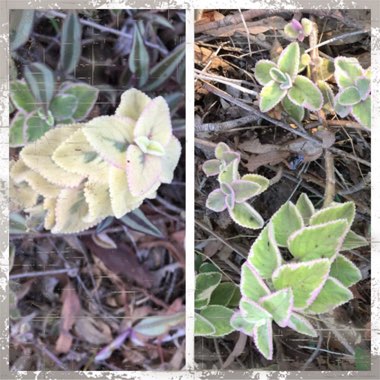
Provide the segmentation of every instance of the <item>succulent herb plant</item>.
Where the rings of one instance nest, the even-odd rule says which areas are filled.
[[[225,143],[219,143],[215,150],[215,155],[216,159],[206,161],[203,165],[203,170],[207,176],[218,176],[218,180],[220,188],[213,191],[209,194],[206,203],[206,207],[216,212],[221,212],[227,209],[232,219],[238,224],[246,228],[257,229],[263,227],[264,221],[260,215],[247,201],[251,198],[265,191],[269,185],[269,180],[261,175],[253,174],[247,174],[241,177],[238,171],[238,167],[240,160],[240,154],[232,151]]]
[[[300,23],[297,19],[292,19],[291,22],[286,25],[284,29],[284,32],[286,36],[292,39],[299,39],[297,40],[301,42],[305,39],[304,38],[310,35],[312,31],[313,24],[310,20],[306,18],[302,18]]]
[[[273,352],[272,331],[272,322],[283,328],[288,327],[300,333],[314,337],[318,334],[306,317],[310,314],[320,314],[328,312],[352,299],[354,294],[348,288],[362,279],[360,270],[340,252],[345,250],[367,245],[367,240],[350,230],[355,214],[355,203],[349,202],[338,204],[316,211],[308,197],[303,193],[295,205],[290,202],[285,203],[272,217],[269,223],[262,231],[251,247],[247,260],[242,266],[240,287],[241,297],[239,308],[232,317],[230,322],[233,328],[252,337],[257,348],[267,359],[272,359]],[[286,262],[279,247],[287,250],[293,258]]]
[[[335,60],[335,79],[339,87],[339,92],[335,98],[335,111],[342,117],[346,117],[349,113],[362,125],[368,128],[371,128],[371,69],[364,70],[356,58],[338,57]]]
[[[40,139],[27,145],[21,150],[19,160],[13,163],[11,169],[11,200],[27,212],[42,208],[46,213],[44,227],[55,233],[76,233],[95,225],[108,216],[114,216],[118,218],[140,206],[145,198],[154,198],[161,183],[170,183],[180,156],[181,148],[179,141],[173,136],[169,109],[165,100],[161,97],[152,99],[139,90],[131,89],[124,93],[114,116],[99,116],[86,123],[59,125],[45,133]]]
[[[293,117],[298,120],[302,120],[304,116],[304,108],[314,112],[322,108],[323,102],[323,95],[317,86],[308,78],[302,75],[298,75],[299,71],[305,67],[301,65],[300,47],[297,42],[292,42],[284,49],[278,59],[277,64],[269,60],[262,60],[258,61],[255,67],[255,77],[260,84],[264,86],[261,91],[259,104],[261,112],[267,112],[281,102],[285,110]]]
[[[10,82],[10,92],[11,104],[18,110],[12,119],[10,127],[10,147],[19,147],[37,140],[41,137],[56,124],[71,124],[83,120],[87,117],[94,105],[98,96],[98,89],[87,84],[82,83],[66,82],[62,83],[57,90],[53,72],[46,65],[39,63],[33,63],[25,69],[24,76],[26,80],[14,80]]]
[[[216,266],[211,263],[205,262],[200,262],[196,267],[197,272],[200,272],[196,275],[195,304],[195,336],[214,337],[220,337],[231,333],[234,329],[230,323],[231,318],[233,314],[233,309],[239,305],[240,295],[239,287],[232,282],[222,282],[222,275]],[[201,259],[198,254],[196,257],[196,265],[197,259]]]

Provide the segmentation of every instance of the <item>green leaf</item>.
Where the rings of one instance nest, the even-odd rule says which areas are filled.
[[[211,298],[213,292],[219,284],[221,280],[222,276],[220,273],[214,272],[207,273],[202,273],[197,275],[195,279],[195,309],[203,308],[208,305]]]
[[[292,80],[294,80],[298,72],[300,57],[300,50],[299,46],[297,42],[293,42],[287,46],[282,52],[279,58],[278,63],[278,68],[284,73],[288,73]]]
[[[272,318],[271,314],[267,310],[257,303],[247,298],[242,298],[239,305],[241,314],[247,322],[255,324],[260,324],[264,322],[269,319],[271,320]]]
[[[240,311],[238,311],[233,314],[231,319],[230,322],[231,326],[236,330],[242,332],[247,335],[249,336],[253,336],[253,331],[255,324],[253,323],[248,322],[242,315]]]
[[[230,323],[231,318],[233,314],[232,310],[223,306],[217,305],[210,305],[200,311],[200,315],[211,323],[215,328],[215,333],[212,334],[213,337],[220,337],[229,334],[234,330]]]
[[[203,262],[198,269],[198,272],[201,273],[218,272],[219,272],[219,270],[213,263],[209,262]]]
[[[312,261],[288,264],[283,265],[276,270],[273,274],[272,279],[274,287],[278,290],[282,289],[291,288],[293,292],[294,300],[294,310],[302,310],[309,306],[314,301],[321,290],[328,276],[330,268],[330,261],[327,259],[317,259]]]
[[[245,181],[250,181],[260,186],[260,192],[255,195],[257,195],[262,192],[263,192],[269,187],[270,183],[270,182],[266,177],[256,174],[245,174],[241,179]]]
[[[273,342],[272,321],[268,319],[264,324],[260,325],[255,325],[253,332],[254,342],[257,348],[264,357],[269,360],[272,360],[273,356]]]
[[[24,76],[28,84],[30,89],[38,103],[42,105],[46,111],[48,109],[50,102],[53,97],[54,93],[55,85],[54,75],[50,68],[45,65],[41,63],[33,63],[28,66],[26,66],[24,72]]]
[[[251,206],[245,202],[243,203],[236,203],[233,208],[228,210],[231,217],[236,223],[243,227],[253,229],[259,229],[263,227],[264,221],[260,214]]]
[[[333,204],[327,208],[322,209],[316,212],[310,219],[310,225],[324,224],[331,221],[335,221],[339,219],[343,219],[347,220],[349,226],[351,226],[355,216],[355,205],[352,201],[339,204]]]
[[[132,49],[129,56],[129,67],[132,73],[136,75],[139,81],[139,87],[142,87],[147,81],[149,77],[149,55],[144,43],[140,30],[139,25],[136,24],[134,28],[134,33]]]
[[[346,106],[341,105],[338,101],[338,98],[339,94],[337,94],[334,99],[334,111],[342,118],[344,118],[350,114],[351,110],[352,107]]]
[[[156,89],[169,79],[176,70],[180,64],[184,60],[185,54],[185,43],[183,43],[178,46],[166,57],[154,66],[149,73],[149,77],[150,81],[143,89],[147,91],[152,91]]]
[[[185,325],[185,312],[179,312],[173,314],[167,315],[153,316],[147,317],[143,319],[134,326],[133,325],[133,330],[138,333],[147,336],[152,337],[156,337],[161,335],[167,333],[175,327],[179,325]]]
[[[259,83],[260,84],[264,86],[269,83],[272,79],[270,74],[270,70],[277,67],[277,66],[274,62],[267,60],[260,60],[256,63],[255,70],[255,77],[256,79]]]
[[[338,254],[335,260],[331,265],[330,276],[335,278],[341,282],[344,286],[349,287],[353,285],[362,279],[361,271],[348,259],[344,255]]]
[[[288,80],[287,76],[281,71],[276,67],[272,67],[269,72],[271,79],[281,84],[287,82]]]
[[[301,215],[296,207],[293,203],[289,201],[282,205],[278,211],[272,216],[271,220],[273,224],[274,229],[274,233],[275,239],[278,245],[282,247],[286,247],[289,236],[294,232],[303,227],[303,220]]]
[[[20,80],[10,81],[10,97],[14,106],[20,111],[23,111],[27,113],[34,111],[36,108],[35,100],[27,85],[24,81]]]
[[[315,210],[315,209],[313,204],[307,195],[308,194],[302,193],[299,197],[296,204],[296,207],[299,212],[302,216],[305,225],[309,224],[310,217],[314,214]]]
[[[309,36],[311,34],[313,26],[313,22],[306,18],[302,18],[301,21],[301,23],[303,27],[303,32],[305,36]]]
[[[363,70],[359,62],[356,58],[341,57],[337,57],[334,62],[335,66],[335,73],[334,73],[336,81],[339,87],[342,88],[355,85],[357,78],[363,76]]]
[[[32,112],[34,113],[29,114],[25,121],[25,131],[26,141],[28,142],[32,142],[37,140],[43,136],[50,128],[49,124],[44,120],[40,118],[37,111]]]
[[[67,94],[75,96],[77,100],[77,107],[72,117],[77,121],[85,119],[88,115],[92,109],[97,99],[99,93],[98,89],[92,86],[88,85],[84,83],[75,83],[65,82],[61,87],[59,93],[62,94]]]
[[[34,17],[34,10],[29,10],[11,9],[9,13],[10,20],[9,27],[9,35],[10,47],[12,51],[16,50],[27,42],[33,27]]]
[[[334,62],[333,62],[326,58],[319,58],[316,69],[317,69],[317,80],[320,81],[324,82],[330,79],[333,75],[335,70],[334,66]]]
[[[364,237],[357,234],[354,231],[350,230],[347,234],[344,241],[342,246],[341,251],[350,250],[365,246],[369,244],[367,240]]]
[[[59,63],[64,72],[68,74],[72,72],[76,67],[79,61],[81,54],[82,46],[81,42],[82,30],[81,26],[80,21],[75,11],[68,13],[63,23],[61,39],[60,52],[60,59]]]
[[[321,92],[317,86],[309,79],[307,77],[298,75],[294,80],[293,87],[289,89],[288,94],[289,99],[295,104],[303,107],[312,111],[316,111],[322,108],[323,102],[323,97]]]
[[[220,170],[221,163],[219,159],[210,159],[212,160],[208,160],[203,163],[202,168],[207,177],[217,175],[219,174]]]
[[[286,327],[288,323],[291,313],[293,306],[293,296],[292,291],[289,287],[289,289],[283,289],[264,297],[259,300],[260,305],[272,315],[274,321],[281,327]]]
[[[371,81],[370,78],[362,77],[363,78],[358,78],[356,82],[356,87],[360,95],[361,99],[361,100],[365,100],[368,96],[370,92]]]
[[[313,337],[317,337],[318,333],[307,319],[298,314],[293,312],[290,317],[288,324],[288,327],[302,334],[307,335]]]
[[[290,236],[288,240],[288,246],[289,250],[294,257],[302,261],[306,261],[321,258],[331,258],[338,253],[343,242],[344,237],[348,229],[348,224],[346,220],[337,220],[300,229]]]
[[[352,114],[357,121],[362,125],[367,128],[371,128],[371,97],[368,97],[366,100],[361,102],[357,104],[352,107]]]
[[[239,287],[233,283],[231,282],[225,282],[221,283],[217,286],[212,294],[209,304],[212,305],[216,305],[229,306],[230,303],[235,294],[235,292],[239,292],[240,293]]]
[[[298,122],[302,122],[303,118],[304,118],[305,114],[304,108],[295,104],[291,101],[290,101],[288,96],[285,96],[283,100],[282,101],[282,105],[285,111],[293,118]]]
[[[261,232],[251,247],[247,260],[250,262],[260,275],[262,277],[265,279],[271,278],[272,275],[275,269],[281,265],[282,259],[281,254],[276,244],[274,237],[274,233],[273,226],[271,222],[261,231]]]
[[[285,96],[288,91],[280,88],[280,84],[274,81],[269,81],[262,89],[260,95],[259,107],[262,112],[266,112],[270,110],[276,106]]]
[[[235,202],[240,203],[245,201],[251,198],[260,192],[261,188],[258,184],[251,181],[239,180],[237,180],[233,182],[232,181],[231,186],[235,194]]]
[[[206,207],[216,212],[220,212],[224,211],[227,207],[226,199],[226,195],[220,189],[216,189],[210,193],[206,201]]]
[[[19,147],[24,145],[24,128],[25,120],[26,116],[22,113],[21,112],[17,112],[13,118],[10,125],[9,134],[9,143],[11,147]]]
[[[135,209],[122,217],[120,220],[128,227],[136,231],[138,231],[148,235],[157,237],[162,238],[163,236],[162,232],[150,221],[140,209]]]
[[[309,307],[306,311],[309,313],[322,314],[328,312],[345,303],[352,299],[353,295],[351,291],[347,288],[339,281],[333,277],[329,277],[313,303]]]
[[[53,99],[50,105],[50,110],[53,115],[55,120],[59,121],[71,118],[73,115],[78,105],[77,99],[74,95],[66,94],[56,95]]]
[[[240,290],[242,296],[256,302],[262,297],[270,294],[270,291],[265,283],[258,273],[250,263],[246,262],[242,267],[241,271],[241,275]]]
[[[359,92],[354,86],[350,86],[343,89],[341,91],[338,95],[337,99],[340,104],[344,106],[350,106],[358,103],[361,99]]]
[[[195,313],[194,335],[195,336],[208,336],[213,335],[216,331],[216,330],[212,323],[198,313]]]
[[[333,92],[331,88],[326,82],[322,81],[318,81],[317,83],[318,87],[321,92],[323,96],[323,108],[329,112],[334,112],[334,96]]]
[[[239,160],[235,159],[220,170],[220,173],[218,177],[218,181],[221,183],[225,183],[230,184],[234,181],[238,180],[239,178],[238,168]]]

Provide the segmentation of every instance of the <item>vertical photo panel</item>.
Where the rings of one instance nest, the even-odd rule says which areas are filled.
[[[195,323],[194,359],[199,369],[314,371],[369,371],[371,367],[371,253],[370,244],[371,200],[371,10],[259,10],[196,10],[194,52],[195,102]]]
[[[9,139],[10,179],[10,242],[9,369],[17,371],[62,371],[181,370],[185,364],[185,42],[185,10],[120,9],[42,10],[10,10],[10,120]]]

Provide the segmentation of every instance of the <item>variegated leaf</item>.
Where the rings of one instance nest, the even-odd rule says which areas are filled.
[[[261,297],[271,294],[269,289],[261,277],[252,265],[247,261],[242,267],[241,272],[241,276],[240,289],[242,296],[257,302]]]
[[[259,325],[255,325],[253,332],[254,342],[257,348],[264,357],[269,360],[272,360],[273,356],[273,341],[272,322],[270,319],[263,324]]]
[[[269,312],[275,322],[281,327],[286,327],[289,321],[293,306],[293,295],[292,291],[289,287],[288,289],[283,289],[269,295],[263,297],[259,300],[259,304],[266,310]]]
[[[362,279],[361,273],[358,267],[348,259],[344,256],[339,253],[331,266],[330,276],[335,278],[341,282],[344,286],[349,287],[355,284]]]
[[[288,327],[302,334],[307,335],[312,337],[316,337],[319,335],[309,321],[305,318],[298,314],[293,312],[290,317],[288,324]]]
[[[243,227],[253,229],[259,229],[263,227],[264,221],[260,214],[251,206],[248,203],[245,202],[241,203],[235,203],[233,207],[228,210],[231,217],[236,223]]]

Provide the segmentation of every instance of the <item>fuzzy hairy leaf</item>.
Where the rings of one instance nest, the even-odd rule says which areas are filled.
[[[200,311],[200,315],[211,323],[215,328],[215,332],[211,335],[214,337],[219,337],[224,336],[229,334],[234,330],[230,323],[231,318],[234,312],[230,309],[220,305],[209,305]]]
[[[21,112],[17,112],[15,116],[13,118],[10,125],[9,134],[9,143],[11,147],[19,147],[24,145],[24,133],[25,115]]]
[[[263,280],[253,266],[247,261],[242,267],[241,272],[241,278],[240,287],[241,295],[253,301],[258,301],[261,297],[271,294],[269,289]]]
[[[352,108],[352,115],[360,124],[364,126],[364,127],[371,128],[371,97],[368,97],[367,99],[354,105]]]
[[[204,317],[198,313],[195,313],[194,335],[195,336],[209,336],[213,335],[216,331],[216,330],[213,324]]]
[[[370,78],[365,77],[361,77],[356,80],[356,87],[358,91],[361,98],[361,100],[365,100],[368,96],[370,92],[371,81]]]
[[[334,63],[335,67],[335,71],[334,75],[337,83],[340,88],[344,88],[355,85],[356,78],[363,76],[363,70],[360,64],[356,58],[340,57],[336,57]]]
[[[270,71],[272,68],[276,68],[277,66],[274,62],[267,60],[261,60],[256,63],[255,70],[255,77],[256,79],[259,83],[260,84],[264,86],[268,84],[272,79],[271,74],[270,76]]]
[[[70,173],[74,173],[86,177],[90,177],[92,181],[103,184],[108,184],[108,175],[110,168],[109,164],[105,161],[101,157],[88,142],[82,130],[83,129],[78,129],[60,144],[54,152],[52,156],[53,161],[61,168]]]
[[[144,40],[142,36],[140,30],[139,25],[137,22],[134,26],[133,44],[129,56],[129,67],[131,72],[135,74],[139,81],[139,87],[142,87],[147,81],[149,77],[149,54],[145,46]]]
[[[235,203],[234,207],[228,210],[231,217],[236,223],[243,227],[253,229],[260,229],[264,225],[264,221],[260,214],[251,206],[245,202],[243,203]]]
[[[267,112],[273,108],[286,96],[287,90],[281,89],[280,84],[272,80],[265,85],[262,89],[260,93],[260,98],[259,105],[261,112]]]
[[[87,181],[84,188],[84,196],[88,206],[88,213],[84,218],[83,216],[83,220],[90,223],[96,220],[103,219],[111,214],[111,203],[109,190],[108,185],[104,184],[100,184],[96,182]]]
[[[285,111],[293,118],[299,122],[301,122],[305,116],[305,112],[303,107],[295,104],[291,101],[290,101],[288,95],[287,97],[286,95],[282,101],[282,105]]]
[[[309,224],[310,217],[314,214],[315,210],[315,209],[313,204],[307,195],[308,194],[302,193],[299,197],[296,203],[296,207],[301,215],[302,215],[303,220],[305,225]]]
[[[286,327],[288,323],[292,311],[293,305],[293,294],[291,288],[287,289],[283,289],[264,297],[259,300],[259,304],[272,315],[273,320],[281,327]]]
[[[354,249],[361,247],[366,246],[369,244],[367,240],[363,237],[355,233],[354,231],[350,230],[347,234],[345,238],[341,249],[342,251]]]
[[[322,209],[316,212],[310,219],[310,225],[322,224],[340,219],[345,219],[348,223],[348,227],[351,226],[355,216],[355,204],[352,202],[347,202],[340,204],[332,204],[330,207]]]
[[[269,72],[271,79],[278,83],[282,84],[288,81],[288,79],[286,75],[280,70],[276,67],[272,67]]]
[[[300,229],[291,235],[288,240],[288,246],[289,250],[293,256],[301,261],[307,261],[320,258],[333,258],[339,251],[348,228],[348,222],[345,220],[337,220]]]
[[[226,199],[226,195],[223,193],[221,189],[216,189],[209,194],[207,199],[206,202],[206,207],[216,212],[220,212],[224,211],[227,207]]]
[[[266,177],[256,174],[245,174],[241,179],[245,181],[250,181],[260,186],[260,190],[256,195],[265,191],[269,187],[270,183],[270,182]]]
[[[240,311],[236,311],[232,316],[230,322],[231,326],[236,330],[242,332],[247,335],[252,336],[253,336],[253,331],[255,324],[253,323],[248,322],[242,315]]]
[[[273,340],[272,321],[267,321],[261,325],[255,325],[253,332],[254,342],[257,348],[264,357],[269,360],[272,360],[273,356]]]
[[[52,100],[50,105],[50,109],[56,121],[60,121],[71,118],[78,106],[77,98],[73,95],[67,94],[62,94],[60,95],[56,95]]]
[[[235,202],[240,203],[241,203],[251,198],[260,192],[261,189],[259,185],[251,181],[239,180],[234,181],[230,184],[235,195]]]
[[[262,277],[265,279],[271,278],[274,271],[276,269],[281,265],[282,259],[281,254],[276,244],[274,237],[274,232],[272,223],[270,222],[261,232],[260,234],[252,245],[247,259],[257,271],[260,275]]]
[[[211,176],[218,175],[220,171],[220,169],[221,163],[219,159],[212,159],[205,161],[202,166],[202,168],[207,177]]]
[[[130,118],[136,122],[145,108],[150,102],[151,98],[141,91],[133,88],[126,91],[122,94],[119,106],[116,110],[115,115]]]
[[[231,150],[228,146],[228,145],[222,142],[219,142],[216,147],[215,150],[215,157],[220,160],[224,159],[223,158],[224,153],[229,152],[231,152]]]
[[[53,161],[52,156],[57,147],[68,138],[82,125],[78,124],[73,124],[73,125],[56,128],[49,131],[41,138],[37,141],[25,146],[20,153],[20,156],[27,166],[42,176],[50,182],[59,186],[68,187],[77,187],[84,177],[81,175],[75,174],[67,175],[67,172],[60,167]]]
[[[330,268],[330,261],[327,259],[318,259],[306,262],[281,265],[273,274],[272,279],[274,287],[278,290],[282,289],[291,288],[293,292],[294,300],[294,310],[302,310],[309,306],[314,301],[324,285],[328,276]]]
[[[284,73],[288,73],[292,80],[294,80],[298,72],[300,57],[300,50],[299,46],[297,42],[293,42],[287,46],[282,52],[279,58],[278,63],[278,68]]]
[[[322,314],[328,312],[345,303],[352,299],[353,295],[351,291],[347,288],[339,281],[333,277],[329,277],[323,287],[314,301],[309,307],[306,311],[309,313]]]
[[[298,230],[303,227],[303,220],[301,215],[296,207],[293,203],[289,201],[282,205],[278,211],[272,216],[271,220],[273,224],[275,240],[280,247],[286,247],[289,236],[294,232]]]
[[[312,111],[316,111],[322,108],[323,102],[323,97],[321,92],[317,86],[309,79],[307,77],[298,75],[294,80],[293,86],[289,89],[288,94],[289,99],[295,104],[303,107]]]
[[[214,272],[207,273],[202,273],[197,275],[195,279],[195,309],[203,308],[208,305],[210,299],[213,292],[220,283],[222,276],[220,273]]]
[[[66,94],[75,96],[77,100],[77,106],[72,116],[77,122],[86,118],[94,106],[98,96],[99,90],[94,87],[84,83],[76,83],[66,82],[61,85],[59,92],[61,94]]]
[[[171,136],[171,137],[168,143],[165,147],[165,155],[161,159],[161,166],[160,181],[163,183],[171,183],[174,177],[174,171],[177,166],[180,159],[182,149],[181,145],[179,141],[175,136]]]
[[[353,285],[362,279],[362,276],[359,268],[348,259],[344,256],[339,253],[331,266],[330,276],[335,278],[341,282],[344,286],[349,287]]]
[[[25,120],[24,125],[24,132],[25,138],[27,142],[33,142],[39,140],[49,130],[51,126],[46,121],[42,119],[37,111],[34,111],[28,115]]]
[[[33,95],[30,91],[25,81],[21,80],[15,80],[10,82],[10,97],[13,104],[18,110],[24,112],[29,113],[35,110],[36,108],[35,100]]]
[[[235,296],[236,293],[240,293],[239,287],[233,283],[231,282],[223,282],[218,285],[213,292],[209,303],[211,305],[216,305],[229,306]]]
[[[332,90],[330,86],[324,81],[319,81],[318,80],[317,85],[323,96],[323,108],[330,112],[334,112],[334,95]]]
[[[239,163],[237,159],[235,159],[224,167],[225,168],[222,168],[218,177],[218,181],[221,183],[225,183],[230,184],[234,181],[238,180],[239,178],[238,165]]]
[[[255,324],[260,324],[264,322],[269,319],[271,320],[273,315],[269,312],[263,307],[259,304],[249,299],[243,297],[240,301],[239,305],[241,314],[247,322]]]
[[[302,334],[307,335],[312,337],[316,337],[319,335],[309,321],[305,318],[298,314],[293,312],[290,317],[288,324],[288,327]]]
[[[344,106],[339,103],[338,100],[339,93],[335,96],[334,101],[334,109],[337,114],[341,117],[344,118],[350,114],[352,107],[348,106]]]
[[[356,87],[352,86],[350,86],[341,90],[339,94],[338,95],[338,99],[337,99],[340,104],[344,106],[350,106],[358,103],[361,99],[359,92]]]

